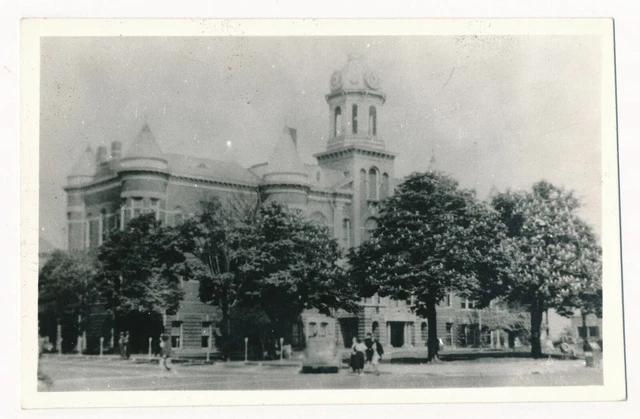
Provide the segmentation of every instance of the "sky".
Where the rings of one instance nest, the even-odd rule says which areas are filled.
[[[121,141],[125,153],[146,121],[164,151],[222,160],[234,160],[246,167],[267,160],[285,124],[297,128],[299,152],[306,163],[314,163],[313,154],[325,150],[329,129],[329,110],[325,98],[332,72],[343,67],[350,53],[364,54],[371,69],[378,72],[387,100],[378,115],[378,134],[384,138],[387,149],[396,153],[395,177],[426,170],[433,153],[439,168],[457,179],[462,187],[475,189],[479,198],[486,198],[493,184],[499,191],[526,189],[541,178],[575,192],[582,202],[581,215],[601,237],[601,72],[600,37],[590,36],[496,36],[328,37],[213,37],[195,38],[157,37],[43,38],[41,44],[40,195],[40,236],[58,248],[66,248],[66,177],[85,148]]]

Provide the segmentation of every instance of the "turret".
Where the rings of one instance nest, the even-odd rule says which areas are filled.
[[[96,170],[96,157],[91,146],[87,146],[84,152],[76,162],[67,178],[68,182],[67,183],[68,186],[79,186],[90,182],[93,180]]]
[[[120,159],[117,170],[122,183],[121,196],[123,203],[121,210],[121,217],[125,224],[132,218],[137,216],[144,212],[152,210],[159,214],[159,210],[165,209],[165,197],[169,174],[168,160],[166,158],[148,125],[146,123],[124,157]],[[116,157],[112,153],[112,158]]]
[[[274,199],[294,206],[306,203],[306,199],[309,188],[309,182],[308,175],[298,153],[296,144],[297,138],[296,130],[285,126],[281,134],[277,144],[262,173],[263,179],[264,191],[270,199]]]

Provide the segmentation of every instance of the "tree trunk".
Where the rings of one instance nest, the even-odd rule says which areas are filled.
[[[532,304],[531,315],[531,354],[534,359],[540,358],[542,354],[540,338],[540,332],[543,314],[543,311],[539,309],[537,304]]]
[[[227,302],[223,301],[221,305],[222,317],[222,321],[224,329],[222,340],[222,348],[223,356],[226,361],[230,361],[231,351],[231,325],[229,311],[229,305]]]
[[[428,303],[427,306],[428,337],[427,345],[428,349],[428,355],[427,362],[439,362],[439,341],[437,335],[437,323],[436,310],[435,303]]]
[[[590,346],[589,341],[590,339],[589,330],[587,326],[586,317],[584,310],[581,310],[582,324],[584,336],[583,341],[583,349],[585,352],[590,350]]]

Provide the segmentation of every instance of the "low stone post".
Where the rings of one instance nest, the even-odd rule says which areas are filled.
[[[281,337],[280,340],[280,359],[281,363],[283,359],[284,349],[283,351],[283,346],[284,338]]]
[[[104,337],[100,337],[100,342],[99,355],[102,356],[103,356],[104,342]]]
[[[245,363],[249,362],[248,361],[248,337],[246,337],[244,338],[245,348]]]
[[[152,342],[153,338],[151,337],[149,337],[148,342],[148,358],[151,359],[152,357]]]

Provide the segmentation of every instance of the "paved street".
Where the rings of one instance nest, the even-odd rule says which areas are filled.
[[[46,356],[41,359],[41,369],[54,383],[46,391],[173,390],[240,390],[263,389],[306,389],[421,388],[583,385],[602,385],[602,375],[599,369],[585,368],[584,361],[568,360],[487,359],[475,361],[452,361],[431,365],[381,364],[381,375],[377,376],[369,371],[361,376],[350,373],[346,368],[335,374],[301,374],[295,364],[280,364],[276,362],[246,365],[242,362],[218,363],[211,365],[176,365],[177,375],[161,371],[157,364],[124,361],[116,357],[60,356]]]

